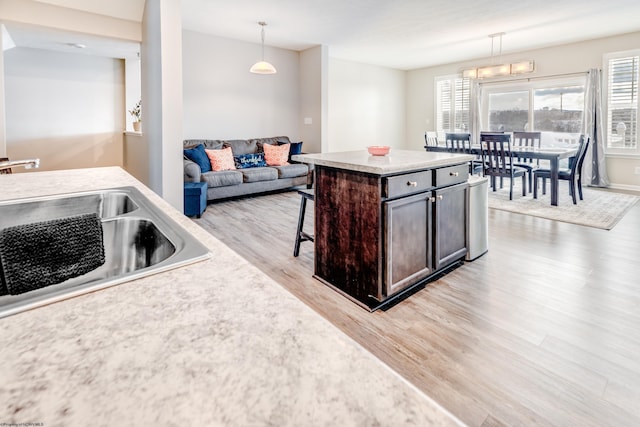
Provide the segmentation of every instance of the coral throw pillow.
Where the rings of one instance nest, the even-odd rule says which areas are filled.
[[[231,146],[223,149],[217,149],[213,150],[205,149],[206,154],[209,158],[211,165],[212,171],[232,170],[236,169],[234,162]]]
[[[270,144],[264,144],[263,147],[266,163],[270,166],[280,166],[289,165],[288,161],[290,146],[289,142],[278,146]]]

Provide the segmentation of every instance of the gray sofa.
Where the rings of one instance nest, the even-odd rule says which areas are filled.
[[[184,182],[207,182],[207,201],[285,189],[296,186],[305,185],[310,188],[312,184],[312,170],[308,165],[292,162],[288,165],[278,166],[253,167],[244,169],[217,171],[213,171],[202,173],[200,165],[184,156]],[[231,147],[234,156],[263,152],[262,144],[272,144],[287,143],[291,142],[287,136],[280,136],[276,137],[251,139],[245,140],[216,140],[194,139],[184,140],[183,145],[185,149],[194,148],[201,144],[208,150],[213,150]]]

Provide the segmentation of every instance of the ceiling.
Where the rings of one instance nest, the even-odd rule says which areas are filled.
[[[328,46],[330,57],[406,70],[487,57],[491,54],[491,40],[489,34],[503,32],[502,50],[504,54],[626,33],[640,31],[640,0],[545,0],[529,1],[495,0],[219,0],[182,0],[183,29],[255,43],[260,43],[260,28],[257,21],[267,21],[265,45],[295,50],[301,50],[322,44]],[[38,0],[41,2],[141,22],[145,0]]]

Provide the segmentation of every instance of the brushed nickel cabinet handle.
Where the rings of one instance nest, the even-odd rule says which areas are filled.
[[[431,203],[435,202],[436,198],[434,197],[430,197],[429,200],[429,202],[433,202]]]
[[[415,181],[408,181],[407,184],[408,186],[417,187],[417,182]]]
[[[459,176],[459,172],[450,172],[450,176],[456,177]]]
[[[442,200],[443,199],[443,195],[438,195],[435,197],[439,200]]]

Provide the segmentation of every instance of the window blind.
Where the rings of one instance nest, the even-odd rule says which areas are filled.
[[[440,131],[449,131],[451,128],[451,106],[452,102],[451,95],[451,82],[448,80],[437,80],[437,103],[436,107],[437,111],[437,118],[436,129]]]
[[[609,59],[608,64],[608,73],[607,108],[608,114],[607,121],[608,143],[609,148],[637,149],[638,95],[638,91],[640,63],[640,56],[636,55]]]
[[[453,76],[451,77],[441,77],[436,79],[436,130],[442,132],[469,132],[470,116],[469,112],[470,98],[470,80]]]

